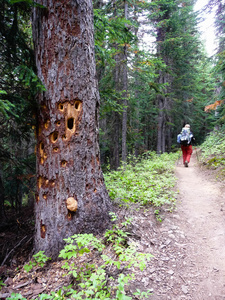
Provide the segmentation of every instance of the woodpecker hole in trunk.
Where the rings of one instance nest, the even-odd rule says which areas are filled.
[[[80,101],[76,101],[75,104],[75,108],[76,110],[80,110],[81,106],[81,102]]]
[[[42,185],[42,179],[44,179],[40,176],[38,179],[38,188],[40,189]]]
[[[64,110],[64,106],[61,102],[58,107],[60,111],[63,111]]]
[[[43,164],[46,157],[46,154],[44,152],[44,143],[42,142],[41,141],[39,147],[40,159],[40,163]]]
[[[47,120],[44,125],[45,129],[48,129],[50,122],[51,121]]]
[[[75,134],[77,135],[76,129],[80,120],[80,116],[82,112],[82,102],[79,100],[73,100],[69,101],[65,101],[62,103],[58,103],[57,105],[58,109],[63,115],[65,122],[65,133],[61,136],[64,141],[70,140],[71,137]],[[59,120],[55,122],[58,127],[62,125],[62,124],[61,120]]]
[[[74,123],[74,118],[69,118],[67,121],[67,127],[69,130],[73,130],[74,129],[75,121]]]
[[[67,161],[63,160],[62,162],[61,160],[61,165],[62,167],[66,167],[67,163]]]
[[[43,223],[42,225],[42,220],[41,222],[41,238],[45,238],[46,231],[46,227]]]
[[[59,135],[57,131],[56,131],[52,133],[51,138],[52,143],[56,143],[56,142],[58,139],[58,135]]]
[[[42,141],[40,144],[40,151],[43,151],[44,149],[44,145]]]
[[[67,218],[69,221],[72,220],[72,214],[69,212],[67,216]]]

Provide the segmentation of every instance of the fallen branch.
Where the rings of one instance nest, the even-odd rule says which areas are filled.
[[[27,239],[27,236],[25,236],[11,251],[7,254],[2,263],[1,266],[3,266],[13,251],[15,251],[16,247],[17,249],[26,237]]]

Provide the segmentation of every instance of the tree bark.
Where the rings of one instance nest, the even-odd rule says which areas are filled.
[[[2,183],[1,169],[0,171],[0,223],[3,223],[5,219],[4,203],[5,199],[4,190],[3,181]]]
[[[42,250],[47,255],[55,258],[64,244],[63,239],[73,234],[88,232],[98,233],[106,228],[109,222],[108,212],[110,208],[110,200],[105,186],[100,164],[100,158],[98,142],[98,121],[99,95],[97,86],[94,50],[92,0],[53,1],[49,0],[41,0],[37,1],[46,8],[33,8],[33,32],[36,62],[38,75],[47,90],[38,96],[39,108],[37,135],[37,192],[35,210],[36,219],[35,240],[35,252]]]
[[[127,46],[125,43],[123,51],[123,61],[122,65],[123,73],[123,103],[124,109],[123,107],[122,124],[122,159],[123,163],[126,163],[127,157],[127,107],[128,103],[127,98],[128,82],[127,65]],[[128,17],[128,4],[126,0],[124,0],[124,16],[126,20]]]
[[[121,118],[119,113],[114,111],[112,113],[112,126],[111,135],[110,156],[110,165],[112,169],[116,169],[119,167],[120,163],[120,157],[121,149],[120,145],[121,131]],[[117,44],[113,44],[114,48],[117,49],[117,53],[114,58],[115,60],[115,66],[113,74],[115,90],[117,91],[121,91],[121,80],[122,76],[121,65],[121,55],[119,52],[119,48]]]
[[[135,86],[136,87],[134,92],[135,96],[136,105],[135,108],[135,116],[134,125],[137,137],[135,141],[134,148],[134,153],[136,157],[139,155],[140,151],[140,136],[139,138],[140,132],[140,107],[139,92],[137,88],[140,85],[138,76],[138,72],[136,71],[134,76]],[[135,45],[137,49],[139,48],[138,45],[138,34],[139,26],[136,26],[134,29],[134,34],[136,38],[136,43]],[[136,69],[138,68],[139,54],[139,53],[137,50],[134,56],[135,58],[135,63],[134,65]],[[137,7],[135,4],[134,9],[134,19],[137,24],[138,22]]]
[[[164,97],[161,95],[159,95],[157,96],[158,100],[158,110],[159,108],[158,116],[157,133],[157,153],[159,154],[163,153],[163,136],[164,118],[164,110],[163,112],[164,106]]]
[[[119,144],[121,127],[120,122],[120,116],[118,112],[112,112],[112,125],[111,132],[110,137],[111,135],[110,141],[111,139],[110,148],[110,168],[115,170],[119,168],[120,162],[120,149]]]

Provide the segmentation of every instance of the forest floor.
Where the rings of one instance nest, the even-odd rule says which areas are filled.
[[[133,217],[131,237],[135,242],[140,251],[150,253],[154,256],[148,263],[147,268],[142,272],[136,270],[136,279],[130,286],[130,290],[135,291],[138,287],[141,291],[151,289],[152,295],[147,299],[154,300],[162,300],[166,299],[177,300],[183,299],[198,300],[221,300],[225,298],[225,184],[216,180],[213,172],[199,166],[195,152],[187,169],[183,165],[181,159],[177,162],[176,169],[178,195],[176,210],[171,212],[161,210],[162,222],[156,221],[153,208],[137,210],[123,209],[118,210],[119,216]],[[60,269],[60,262],[51,263],[40,273],[28,274],[23,270],[20,259],[10,257],[11,266],[3,266],[0,271],[4,272],[4,280],[6,285],[0,292],[0,299],[4,299],[12,292],[19,292],[28,299],[35,299],[39,293],[47,293],[64,285]],[[17,266],[17,272],[13,271],[13,264]],[[28,245],[30,242],[27,236]]]

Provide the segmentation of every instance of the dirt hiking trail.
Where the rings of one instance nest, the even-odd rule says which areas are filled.
[[[223,187],[216,183],[213,179],[206,176],[200,171],[196,165],[196,156],[195,154],[189,168],[185,168],[180,164],[177,168],[177,174],[179,181],[178,185],[181,195],[181,199],[182,203],[178,206],[179,215],[183,215],[184,223],[188,225],[182,229],[192,239],[193,243],[194,257],[196,261],[196,265],[203,275],[196,288],[196,294],[194,299],[225,299],[225,221],[224,204],[225,200],[223,192]]]
[[[180,299],[203,300],[220,300],[225,299],[225,197],[223,193],[223,186],[205,172],[199,169],[195,152],[192,156],[188,169],[184,167],[181,159],[177,162],[176,171],[178,182],[179,197],[176,211],[170,215],[166,216],[164,221],[158,226],[154,241],[150,251],[154,257],[146,274],[151,280],[144,286],[153,288],[153,295],[148,299],[159,300],[170,299],[175,300]]]

